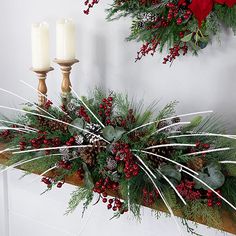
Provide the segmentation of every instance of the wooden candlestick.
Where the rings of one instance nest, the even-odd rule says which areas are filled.
[[[79,62],[80,61],[76,59],[70,60],[63,60],[55,59],[54,62],[56,62],[60,66],[63,76],[61,87],[62,94],[61,92],[62,99],[63,98],[65,98],[70,94],[71,90],[71,86],[70,75],[72,67],[74,64]]]
[[[51,66],[49,69],[45,70],[40,70],[32,68],[30,69],[35,72],[37,76],[39,81],[38,86],[38,102],[39,106],[44,106],[46,102],[47,98],[46,100],[47,91],[47,87],[46,83],[47,73],[53,70],[54,70]]]

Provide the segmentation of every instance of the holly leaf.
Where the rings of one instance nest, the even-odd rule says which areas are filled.
[[[75,126],[79,128],[84,129],[85,125],[85,121],[81,118],[77,118],[73,121],[72,121],[71,125]],[[72,136],[77,133],[81,133],[83,131],[80,131],[80,130],[70,126],[69,125],[68,129],[70,133]]]
[[[94,185],[93,179],[91,174],[88,168],[86,163],[83,162],[83,169],[85,174],[84,175],[84,187],[88,189],[93,189]]]
[[[181,173],[174,167],[170,165],[163,165],[160,169],[160,170],[164,176],[172,178],[178,181],[179,183],[181,180]]]
[[[114,141],[118,141],[122,136],[125,132],[125,130],[124,129],[120,127],[116,127],[115,130],[115,134]]]
[[[112,141],[115,137],[115,130],[113,126],[107,126],[102,130],[102,134],[105,139],[109,141]]]
[[[211,163],[210,165],[206,166],[203,170],[203,172],[198,172],[198,178],[200,179],[212,188],[214,189],[218,189],[219,188],[223,185],[225,181],[225,177],[223,173],[221,172],[220,167],[219,165],[215,163]],[[195,186],[196,189],[200,189],[201,188],[205,190],[206,190],[209,188],[198,181],[196,179],[195,181],[196,185]]]
[[[193,33],[191,33],[187,35],[180,40],[183,42],[189,42],[192,38]]]
[[[103,137],[109,141],[118,141],[122,136],[125,131],[123,128],[119,127],[114,128],[113,126],[106,126],[102,131]]]

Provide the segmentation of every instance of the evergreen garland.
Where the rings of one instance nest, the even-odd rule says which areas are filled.
[[[15,120],[10,121],[3,117],[1,122],[5,128],[0,134],[1,142],[5,143],[7,151],[11,151],[12,155],[7,164],[11,167],[20,167],[29,172],[42,173],[42,181],[46,186],[46,192],[54,187],[61,188],[69,175],[83,182],[83,186],[79,188],[72,194],[66,214],[70,213],[82,202],[84,211],[92,202],[95,193],[98,197],[98,202],[102,201],[108,209],[113,209],[115,219],[130,210],[138,220],[141,220],[140,206],[144,205],[151,208],[181,211],[184,218],[196,221],[201,218],[208,226],[219,227],[222,222],[220,211],[225,210],[234,215],[236,202],[236,167],[235,143],[236,136],[223,134],[225,127],[216,116],[209,115],[199,116],[205,112],[176,116],[175,111],[176,102],[169,103],[162,109],[157,111],[156,102],[145,108],[142,103],[129,102],[128,97],[111,91],[107,93],[99,89],[95,89],[92,95],[88,97],[69,96],[60,109],[55,107],[48,101],[43,109],[48,113],[40,112],[28,104],[23,109],[25,115],[20,116]],[[184,224],[189,232],[196,233],[183,219]],[[159,214],[155,213],[157,219]],[[182,121],[182,117],[187,121]]]
[[[133,40],[144,43],[143,44],[137,54],[136,61],[149,54],[154,55],[157,51],[161,52],[165,49],[167,49],[167,54],[163,60],[164,65],[168,62],[172,63],[175,59],[181,55],[186,55],[189,51],[196,55],[210,43],[215,36],[219,37],[222,27],[227,27],[232,29],[235,34],[236,30],[236,0],[171,0],[114,0],[111,6],[107,11],[107,19],[110,21],[119,19],[122,17],[129,17],[132,19],[131,32],[127,39],[129,41]],[[86,12],[87,15],[90,9],[95,3],[91,5]],[[85,1],[85,5],[88,5],[88,1]]]

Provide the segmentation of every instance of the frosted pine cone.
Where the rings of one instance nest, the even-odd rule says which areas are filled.
[[[85,136],[89,143],[93,144],[94,143],[95,143],[100,140],[101,130],[101,126],[98,124],[87,124],[86,126],[86,130],[87,130],[92,133],[86,133]]]
[[[75,138],[75,140],[76,144],[80,145],[81,144],[84,142],[84,137],[81,135],[77,135]]]
[[[112,157],[108,157],[107,160],[107,169],[112,170],[116,169],[117,168],[117,164],[116,159],[115,161]]]

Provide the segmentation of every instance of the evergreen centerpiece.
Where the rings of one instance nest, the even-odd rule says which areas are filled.
[[[0,120],[3,125],[0,139],[7,147],[6,151],[12,152],[7,168],[3,169],[0,173],[14,167],[21,167],[29,172],[41,173],[42,181],[47,187],[46,192],[56,186],[61,189],[67,177],[73,175],[78,179],[83,180],[84,186],[73,193],[67,213],[73,211],[81,201],[84,201],[84,210],[91,203],[95,192],[98,197],[98,201],[102,201],[108,209],[114,210],[114,217],[118,217],[128,211],[132,212],[137,218],[141,217],[140,209],[142,205],[150,207],[165,205],[171,216],[174,217],[173,210],[179,210],[188,219],[197,220],[200,216],[208,226],[218,227],[222,224],[221,215],[222,210],[226,210],[235,218],[236,202],[236,158],[235,154],[236,136],[222,134],[222,127],[217,118],[208,114],[212,111],[190,113],[176,116],[174,109],[177,102],[172,102],[156,113],[156,103],[146,109],[140,104],[131,103],[126,96],[112,92],[107,95],[103,90],[96,89],[91,97],[79,97],[73,90],[74,96],[69,97],[62,107],[54,106],[50,100],[39,110],[35,109],[35,104],[30,103],[22,110],[1,106],[1,108],[17,110],[26,113],[15,120],[11,121],[4,118]],[[196,234],[187,224],[185,219],[182,220],[184,224],[191,233]],[[44,177],[49,171],[52,177]],[[200,114],[207,115],[203,118]]]
[[[108,20],[116,20],[120,18],[129,16],[132,20],[131,33],[127,39],[144,43],[137,54],[136,61],[149,54],[154,55],[157,51],[161,52],[167,47],[168,53],[163,60],[164,65],[168,62],[172,63],[174,59],[190,51],[196,56],[200,50],[205,48],[212,39],[220,34],[222,27],[228,27],[232,29],[235,34],[236,28],[236,0],[114,0],[112,5],[108,10]],[[85,3],[89,8],[83,12],[88,15],[90,9],[99,1],[94,0],[90,3],[86,0]]]

